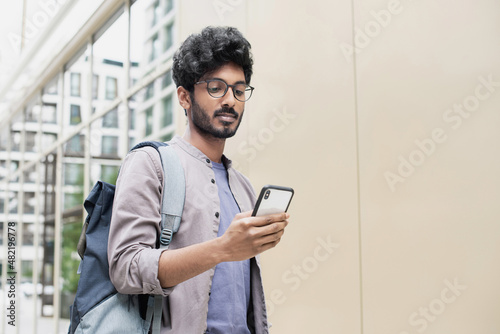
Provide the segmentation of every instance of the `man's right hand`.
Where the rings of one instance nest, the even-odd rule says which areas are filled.
[[[251,211],[237,214],[224,234],[220,237],[201,243],[162,252],[159,263],[158,276],[163,288],[171,287],[215,267],[219,262],[239,261],[248,259],[276,246],[280,240],[288,223],[289,214],[285,213],[256,217],[251,217]]]
[[[267,250],[276,246],[280,241],[285,229],[289,222],[288,220],[290,216],[288,213],[284,213],[255,217],[251,216],[251,211],[237,214],[224,234],[220,238],[221,245],[224,253],[223,261],[240,261],[248,259]]]

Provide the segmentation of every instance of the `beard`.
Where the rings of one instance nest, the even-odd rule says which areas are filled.
[[[202,134],[210,136],[214,138],[223,139],[229,138],[234,136],[241,122],[243,113],[242,111],[241,117],[233,108],[223,108],[219,109],[214,112],[212,117],[201,107],[197,103],[192,96],[191,120],[193,124],[200,132]],[[234,129],[230,126],[235,122],[230,122],[220,121],[224,127],[220,128],[216,128],[212,122],[218,114],[229,114],[235,116],[236,127]]]

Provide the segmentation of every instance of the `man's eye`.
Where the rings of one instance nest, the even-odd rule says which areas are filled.
[[[216,93],[222,91],[222,88],[218,87],[209,87],[208,90],[209,88],[209,92],[214,93]]]
[[[245,95],[245,91],[237,90],[236,88],[235,93],[236,95],[240,97],[240,96],[244,96]]]

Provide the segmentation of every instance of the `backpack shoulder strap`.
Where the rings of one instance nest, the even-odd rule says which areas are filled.
[[[179,228],[185,200],[185,180],[184,171],[178,156],[172,147],[165,143],[153,141],[146,141],[138,144],[132,148],[132,150],[147,146],[152,146],[159,152],[162,164],[164,175],[164,184],[162,197],[161,214],[161,225],[160,248],[168,248],[173,235]],[[146,318],[149,323],[153,317],[152,328],[152,334],[160,334],[162,307],[162,301],[163,297],[159,295],[150,296]]]
[[[185,180],[184,171],[179,158],[177,154],[171,146],[161,146],[159,150],[162,162],[164,173],[164,187],[161,213],[162,231],[160,239],[160,248],[168,248],[173,234],[177,232],[179,228],[185,200]]]
[[[160,248],[168,248],[173,235],[179,228],[185,200],[185,180],[184,171],[179,158],[177,154],[172,147],[165,143],[154,141],[146,141],[138,144],[131,149],[132,150],[148,146],[152,146],[159,152],[162,164],[164,175],[164,183],[161,210],[161,225]]]
[[[166,146],[168,146],[168,144],[163,142],[155,141],[144,141],[137,144],[132,148],[129,150],[131,151],[144,147],[150,146],[155,148],[158,152],[159,147]]]

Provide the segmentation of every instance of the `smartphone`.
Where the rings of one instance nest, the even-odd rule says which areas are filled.
[[[252,214],[252,216],[259,216],[280,213],[282,213],[287,211],[295,191],[292,188],[279,186],[269,185],[265,185],[262,189],[259,196]]]

